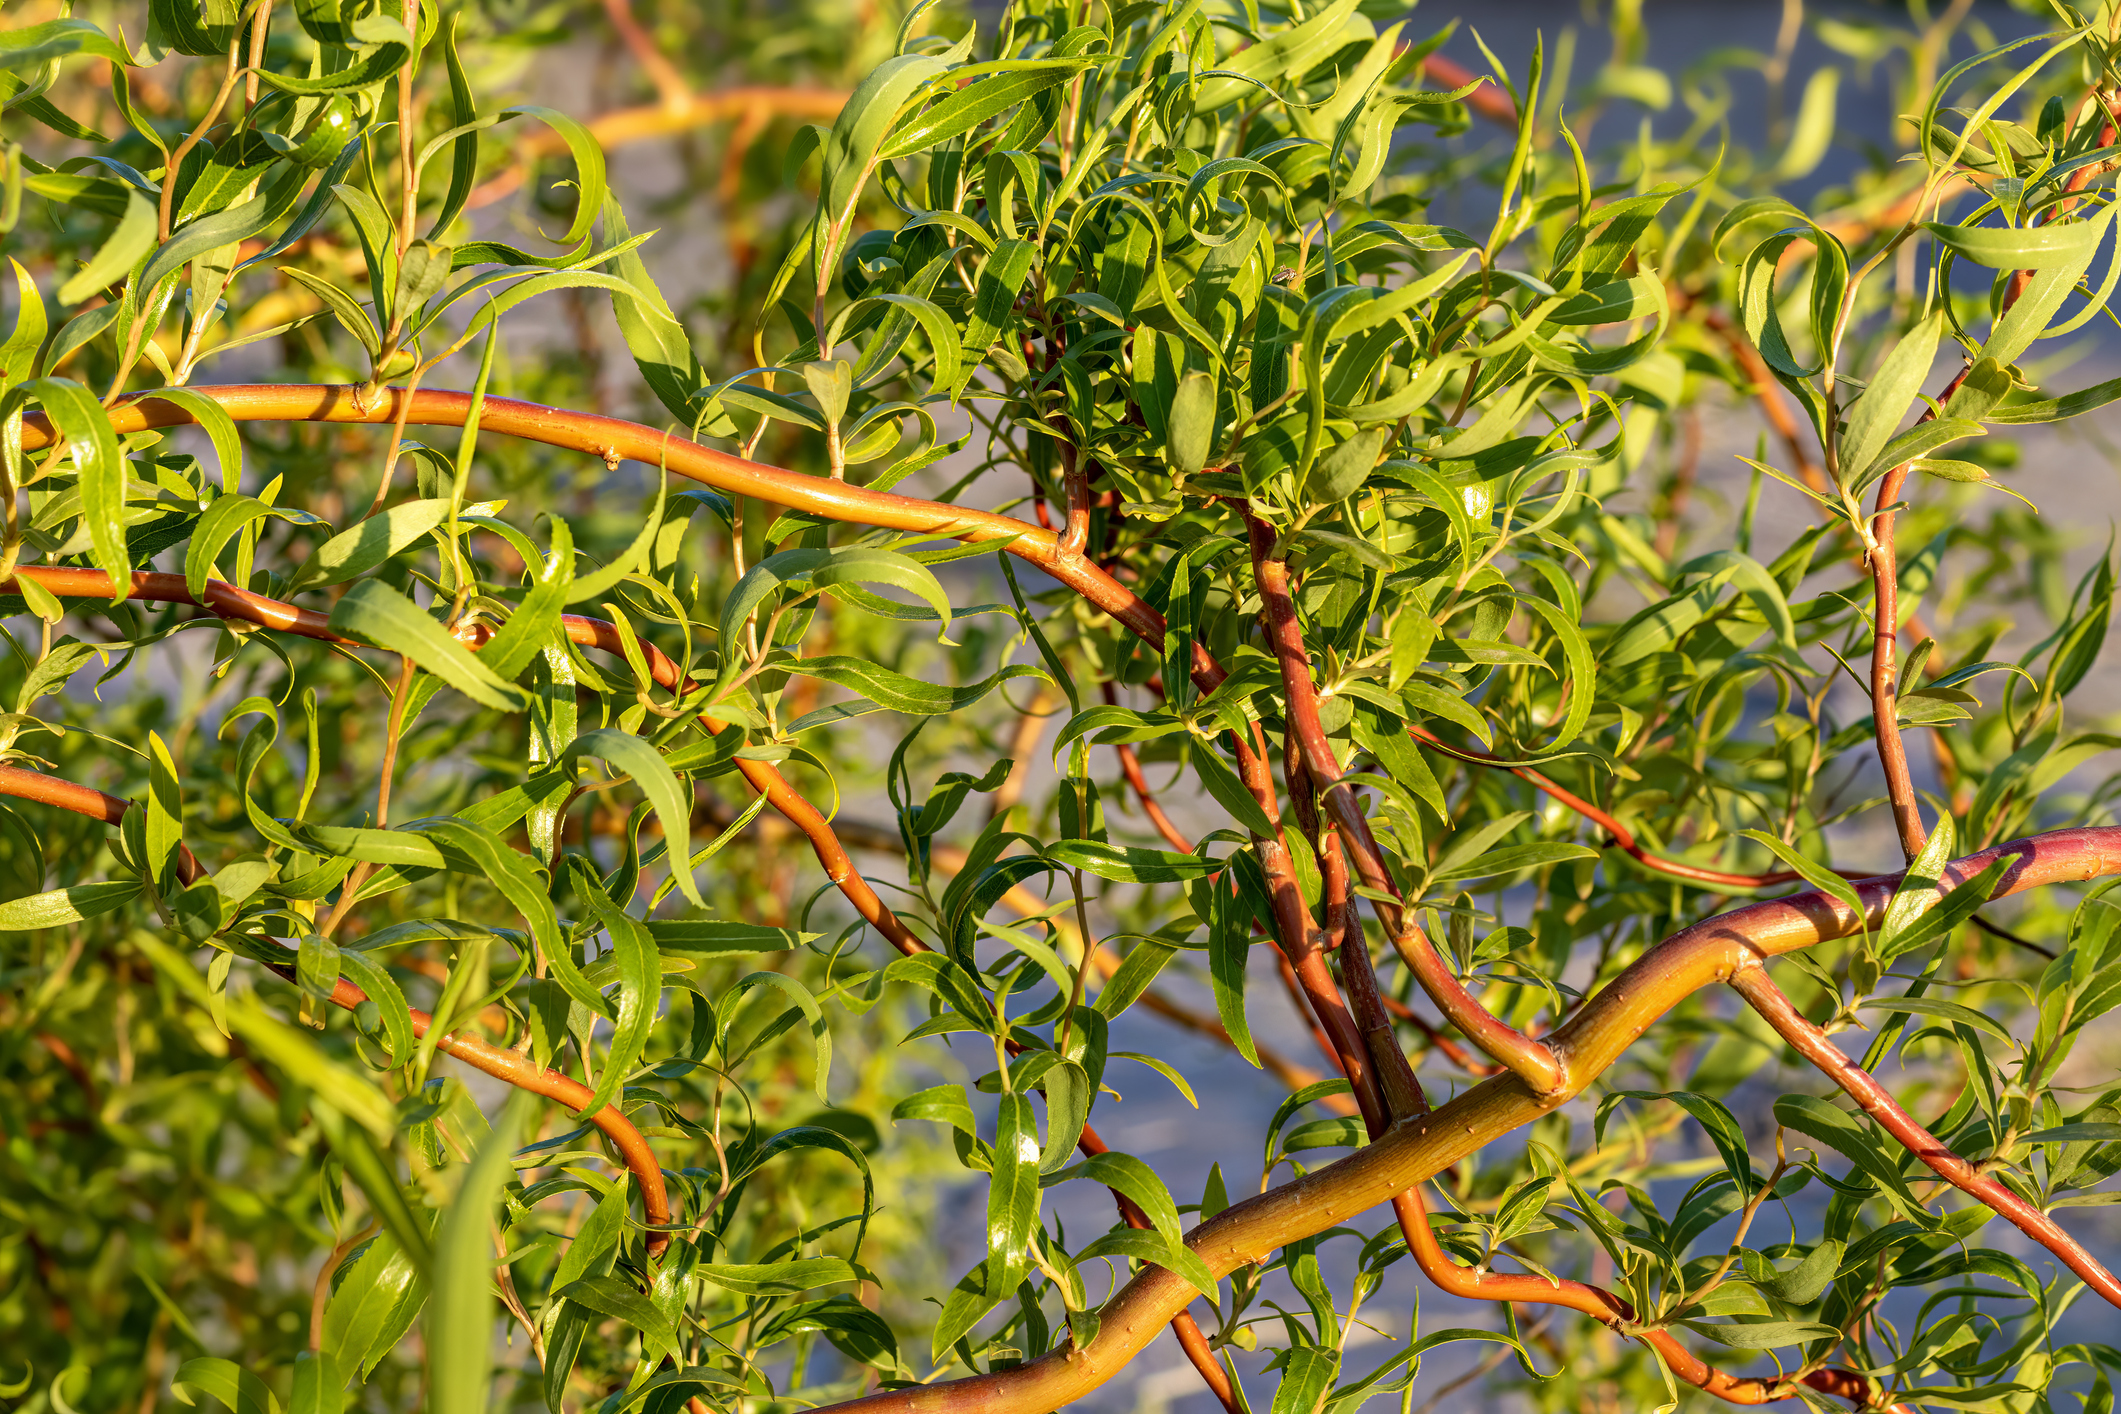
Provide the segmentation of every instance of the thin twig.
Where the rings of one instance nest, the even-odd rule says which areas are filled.
[[[1980,1201],[2045,1248],[2109,1303],[2121,1308],[2121,1281],[2044,1213],[1955,1153],[1910,1116],[1875,1078],[1833,1044],[1824,1031],[1806,1019],[1770,979],[1763,965],[1739,970],[1730,983],[1785,1041],[1856,1101],[1857,1106],[1908,1151],[1947,1182]]]

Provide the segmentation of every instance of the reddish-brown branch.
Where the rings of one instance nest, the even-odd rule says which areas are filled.
[[[1700,1359],[1668,1330],[1634,1327],[1635,1313],[1625,1301],[1604,1289],[1572,1280],[1461,1266],[1445,1252],[1434,1234],[1417,1187],[1393,1200],[1394,1211],[1418,1268],[1441,1290],[1466,1299],[1560,1306],[1587,1314],[1600,1322],[1651,1347],[1678,1380],[1731,1403],[1751,1406],[1794,1398],[1796,1384],[1851,1400],[1858,1409],[1872,1409],[1872,1385],[1853,1371],[1830,1368],[1809,1372],[1797,1379],[1740,1378],[1724,1373]]]
[[[1874,586],[1873,645],[1869,684],[1874,714],[1876,748],[1886,780],[1889,803],[1904,857],[1912,861],[1920,851],[1926,839],[1897,715],[1897,642],[1899,622],[1896,549],[1894,537],[1895,505],[1912,466],[1904,464],[1890,469],[1880,483],[1870,534],[1869,560]],[[1940,396],[1939,403],[1949,398],[1965,377],[1963,370]],[[1918,422],[1935,416],[1933,407]]]
[[[1369,888],[1397,895],[1371,830],[1326,737],[1319,715],[1316,690],[1288,582],[1286,562],[1276,557],[1274,530],[1248,513],[1246,521],[1264,623],[1281,672],[1288,731],[1310,773],[1325,787],[1324,802],[1362,880]],[[1482,1051],[1505,1064],[1543,1093],[1557,1092],[1568,1084],[1564,1068],[1555,1053],[1489,1013],[1463,986],[1420,927],[1413,910],[1380,906],[1379,914],[1398,952],[1445,1017]]]
[[[689,86],[667,56],[663,54],[632,13],[628,0],[603,0],[607,19],[659,93],[666,111],[683,112],[689,108],[691,101]]]
[[[1578,796],[1534,768],[1503,766],[1490,754],[1476,749],[1450,745],[1419,725],[1408,724],[1408,736],[1459,760],[1505,769],[1607,832],[1611,846],[1628,854],[1645,867],[1664,874],[1710,885],[1737,888],[1765,888],[1790,884],[1801,877],[1793,871],[1774,871],[1753,875],[1712,870],[1655,855],[1644,846],[1612,815]]]
[[[1134,792],[1145,814],[1163,839],[1179,852],[1192,853],[1192,845],[1176,827],[1151,790],[1139,763],[1138,757],[1131,745],[1123,742],[1113,745],[1124,777]]]
[[[1282,1244],[1321,1232],[1394,1197],[1497,1138],[1551,1111],[1616,1060],[1654,1020],[1700,987],[1729,978],[1745,966],[1877,924],[1899,881],[1896,874],[1857,883],[1858,910],[1818,891],[1752,904],[1686,929],[1647,952],[1552,1033],[1551,1044],[1570,1058],[1571,1091],[1559,1096],[1536,1095],[1515,1075],[1498,1076],[1464,1092],[1429,1115],[1399,1122],[1356,1153],[1236,1205],[1189,1233],[1187,1244],[1217,1277],[1262,1260]],[[1097,1338],[1021,1367],[948,1384],[885,1392],[835,1408],[898,1414],[1031,1414],[1082,1398],[1124,1367],[1160,1325],[1194,1297],[1190,1282],[1161,1268],[1146,1268],[1105,1305]],[[1943,871],[1945,889],[1961,884],[2000,858],[2010,861],[1995,896],[2121,871],[2121,827],[2065,830],[2023,839],[1955,861]],[[1830,1392],[1862,1397],[1860,1381]]]
[[[1704,324],[1722,338],[1752,386],[1761,412],[1783,445],[1795,471],[1809,488],[1821,495],[1830,495],[1831,486],[1822,466],[1812,454],[1770,368],[1745,335],[1720,309],[1710,308],[1703,315]]]
[[[1183,1352],[1228,1414],[1247,1414],[1226,1372],[1211,1350],[1206,1338],[1189,1309],[1182,1309],[1170,1323]],[[1147,1231],[1153,1223],[1138,1205],[1117,1190],[1110,1190],[1122,1219],[1129,1228]],[[1108,1146],[1092,1131],[1086,1128],[1079,1146],[1084,1155],[1093,1156],[1109,1152]]]
[[[1804,1017],[1760,966],[1743,969],[1731,979],[1731,984],[1783,1039],[1856,1101],[1858,1108],[1943,1179],[1988,1206],[2050,1252],[2109,1303],[2121,1308],[2121,1282],[2049,1217],[1948,1148],[1907,1113],[1876,1079],[1834,1045],[1825,1032]]]
[[[1913,465],[1905,462],[1890,469],[1881,480],[1867,546],[1874,583],[1873,651],[1870,680],[1877,748],[1886,779],[1891,810],[1905,857],[1912,861],[1926,840],[1897,717],[1897,645],[1900,623],[1897,580],[1897,555],[1894,536],[1897,504]],[[1916,424],[1934,420],[1940,407],[1962,386],[1971,368],[1971,364],[1956,374]],[[2030,271],[2016,271],[2001,300],[2000,311],[2009,312],[2028,286]],[[2072,173],[2064,186],[2067,192],[2079,191],[2093,177],[2095,168],[2087,165]],[[2067,198],[2048,211],[2048,221],[2064,214],[2075,202]],[[2101,134],[2101,146],[2112,145],[2117,130],[2110,119]]]

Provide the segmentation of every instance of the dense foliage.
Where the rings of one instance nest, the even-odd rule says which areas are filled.
[[[1720,50],[1675,76],[1647,66],[1639,3],[1613,6],[1602,67],[1572,33],[1463,71],[1396,5],[1017,0],[994,15],[694,6],[155,0],[147,10],[8,17],[1,212],[17,288],[0,370],[7,629],[0,776],[0,1389],[19,1408],[767,1410],[844,1402],[1033,1414],[1088,1395],[1169,1326],[1216,1400],[1286,1414],[1455,1397],[1422,1357],[1457,1341],[1493,1347],[1458,1366],[1545,1409],[1804,1400],[1824,1407],[2103,1411],[2121,1351],[2071,1339],[2070,1306],[2121,1298],[2092,1237],[2121,1161],[2121,1087],[2099,1021],[2121,998],[2121,914],[2092,879],[2121,870],[2106,733],[2082,700],[2109,631],[2114,565],[2005,493],[2020,433],[2121,398],[2069,376],[2069,336],[2103,316],[2115,282],[2121,11],[2028,6],[2020,39],[1914,6],[1912,25],[1817,19],[1838,63],[1791,82],[1798,6],[1775,53]],[[1217,1168],[1197,1195],[1097,1136],[1122,1061],[1215,1104],[1214,1077],[1112,1047],[1111,1023],[1140,1006],[1288,1082],[1258,1178]],[[712,268],[608,178],[608,151],[674,132],[676,224],[714,196]],[[1905,145],[1817,189],[1856,81],[1878,69]],[[591,98],[537,102],[535,54],[609,33]],[[963,1271],[933,1239],[939,1181],[982,1192],[984,1251]],[[1703,421],[1760,414],[1766,430],[1737,482],[1700,465]],[[1291,1002],[1322,1048],[1317,1070],[1258,1043],[1255,1018]],[[1076,1183],[1113,1191],[1109,1231],[1064,1227],[1046,1193]],[[1422,1318],[1418,1290],[1495,1303],[1477,1328]],[[1378,1346],[1353,1348],[1370,1312],[1411,1310]],[[1742,145],[1763,76],[1772,115],[1759,153]]]

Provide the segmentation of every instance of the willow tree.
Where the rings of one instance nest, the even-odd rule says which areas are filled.
[[[2050,388],[2053,341],[2101,314],[2113,284],[2116,20],[2056,6],[2051,29],[1951,65],[1952,17],[1913,34],[1912,153],[1806,209],[1778,191],[1818,165],[1835,131],[1836,71],[1812,78],[1763,157],[1708,141],[1735,89],[1688,75],[1691,131],[1590,146],[1605,107],[1672,99],[1621,6],[1610,64],[1577,92],[1537,45],[1469,74],[1366,6],[1015,3],[991,33],[916,7],[829,122],[795,129],[781,171],[807,195],[735,325],[703,342],[607,183],[599,132],[551,106],[492,106],[462,44],[475,11],[156,4],[144,46],[70,17],[0,33],[15,111],[90,151],[48,162],[9,146],[10,215],[39,234],[5,350],[7,675],[8,1064],[30,1079],[8,1112],[13,1348],[49,1408],[210,1396],[236,1409],[528,1405],[613,1411],[835,1404],[1033,1414],[1087,1395],[1169,1330],[1218,1402],[1299,1414],[1421,1393],[1429,1349],[1486,1341],[1549,1407],[1803,1400],[1839,1408],[2105,1408],[2116,1352],[2057,1336],[2069,1305],[2121,1291],[2072,1226],[2121,1163],[2121,1090],[2084,1041],[2121,995],[2115,904],[2076,885],[2121,870],[2097,762],[2116,741],[2069,718],[2108,631],[2112,565],[2060,580],[2060,538],[1996,493],[2012,427],[2068,419],[2121,393]],[[1111,1022],[1141,1005],[1287,1081],[1258,1177],[1217,1167],[1198,1196],[1098,1138],[1123,1061],[1216,1100],[1213,1078],[1110,1047]],[[526,400],[504,318],[602,298],[637,366],[643,422]],[[1735,524],[1688,516],[1700,419],[1739,397],[1768,419]],[[979,1260],[945,1273],[904,1209],[959,1166],[986,1202]],[[1433,1288],[1498,1305],[1488,1326],[1410,1330],[1374,1365],[1349,1351],[1365,1313]],[[218,386],[212,361],[263,330],[283,339],[285,380]],[[75,55],[103,62],[115,143],[63,109]],[[101,703],[91,684],[165,661],[194,665],[177,712],[145,686]],[[1253,1019],[1288,994],[1324,1070],[1260,1045]],[[1043,1195],[1078,1182],[1112,1191],[1108,1231],[1066,1231]],[[1844,822],[1899,844],[1891,872],[1834,867]],[[496,181],[534,203],[518,237],[466,216]],[[188,76],[159,120],[139,100],[168,52]],[[1768,497],[1812,520],[1783,546],[1754,533]],[[1802,1078],[1779,1100],[1738,1087],[1781,1061]],[[1999,1217],[2044,1249],[2036,1263],[1987,1245]],[[891,821],[855,826],[837,806],[881,789]],[[1935,794],[1918,792],[1904,738],[1933,743]],[[1829,37],[1861,58],[1902,44],[1840,24]],[[525,1094],[482,1111],[463,1066]],[[613,6],[644,61],[656,35]]]

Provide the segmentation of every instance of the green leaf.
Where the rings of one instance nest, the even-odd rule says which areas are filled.
[[[297,588],[338,584],[369,572],[429,535],[449,517],[451,502],[446,496],[401,503],[367,519],[321,544],[296,572],[294,584]]]
[[[1195,741],[1188,755],[1189,765],[1215,803],[1241,827],[1262,838],[1273,838],[1275,830],[1264,809],[1231,768],[1224,764],[1211,743]]]
[[[732,999],[743,996],[754,988],[762,986],[786,996],[808,1021],[814,1041],[814,1091],[820,1102],[830,1103],[827,1092],[832,1056],[832,1033],[815,998],[800,981],[776,972],[761,971],[752,973],[739,980],[730,995]]]
[[[1186,1279],[1211,1301],[1216,1299],[1216,1285],[1210,1271],[1201,1259],[1181,1244],[1175,1244],[1158,1232],[1121,1227],[1102,1234],[1074,1255],[1078,1263],[1109,1255],[1124,1256],[1138,1262],[1161,1266]]]
[[[2121,377],[2054,399],[2020,403],[1996,407],[1983,415],[1983,420],[1992,423],[2011,425],[2023,425],[2071,419],[2121,399]]]
[[[10,257],[9,262],[14,271],[17,285],[15,326],[5,343],[0,345],[0,386],[9,385],[25,380],[33,371],[36,354],[43,345],[48,329],[47,314],[42,296],[29,273],[18,260]]]
[[[569,744],[558,759],[563,766],[586,756],[594,756],[633,777],[656,812],[668,843],[667,856],[680,889],[695,906],[706,907],[688,864],[691,858],[689,825],[692,809],[692,795],[649,741],[616,728],[602,728],[581,735]]]
[[[1322,1346],[1300,1346],[1288,1351],[1283,1363],[1282,1378],[1273,1398],[1270,1414],[1318,1414],[1338,1377],[1342,1355],[1338,1349]]]
[[[1991,898],[2002,879],[2013,866],[2012,857],[2007,856],[1992,861],[1980,872],[1952,889],[1933,907],[1927,908],[1908,921],[1879,948],[1880,960],[1887,961],[1949,936]]]
[[[413,38],[399,21],[379,13],[368,13],[345,27],[362,50],[347,67],[314,77],[297,77],[265,66],[257,71],[261,83],[284,92],[311,97],[351,94],[376,87],[396,75],[414,49]],[[306,5],[298,13],[325,9],[323,5]],[[323,41],[343,45],[345,40]]]
[[[1960,1004],[1933,998],[1896,997],[1868,999],[1859,1004],[1861,1009],[1931,1016],[1985,1031],[2008,1043],[2014,1039],[2009,1031],[1999,1022],[1978,1010]]]
[[[1838,1272],[1847,1244],[1839,1239],[1826,1239],[1814,1246],[1794,1268],[1760,1284],[1779,1300],[1796,1305],[1807,1305],[1819,1298]]]
[[[1819,864],[1800,854],[1777,837],[1758,830],[1747,829],[1737,832],[1767,847],[1773,854],[1814,888],[1826,893],[1840,902],[1860,921],[1868,917],[1860,896],[1848,881]]]
[[[878,65],[856,87],[836,119],[826,139],[821,159],[819,209],[821,223],[836,223],[862,185],[884,139],[907,101],[927,82],[947,71],[947,61],[927,55],[899,55]],[[816,246],[821,272],[829,251],[821,233]]]
[[[1842,482],[1856,487],[1865,484],[1865,475],[1899,426],[1930,373],[1945,324],[1942,310],[1932,313],[1895,342],[1867,388],[1849,408],[1846,429],[1840,444]]]
[[[1758,1319],[1717,1324],[1695,1321],[1683,1322],[1687,1329],[1727,1347],[1746,1350],[1759,1350],[1803,1344],[1814,1340],[1839,1338],[1843,1334],[1838,1328],[1811,1322]]]
[[[17,413],[29,402],[40,404],[63,443],[79,476],[81,517],[90,536],[92,562],[110,578],[111,599],[121,599],[129,588],[131,567],[123,521],[127,467],[108,418],[94,396],[76,382],[46,376],[19,383],[0,396],[0,423]]]
[[[879,155],[889,160],[934,150],[1042,92],[1065,83],[1100,60],[1091,56],[1037,61],[1008,61],[1005,71],[984,76],[952,92],[898,127],[883,145]]]
[[[1201,471],[1213,449],[1213,435],[1216,423],[1217,390],[1214,376],[1201,370],[1184,374],[1172,396],[1167,422],[1166,450],[1171,469],[1176,473],[1189,475]]]
[[[1021,664],[1009,666],[990,677],[960,688],[946,688],[909,677],[865,659],[829,655],[798,660],[785,666],[792,672],[829,682],[855,692],[873,706],[869,708],[832,707],[819,710],[790,725],[790,735],[828,720],[841,720],[875,710],[893,711],[916,716],[949,715],[980,701],[1001,684],[1026,677],[1050,680],[1040,669]]]
[[[844,1259],[828,1257],[764,1264],[699,1264],[693,1270],[706,1281],[738,1294],[757,1296],[782,1296],[797,1295],[829,1285],[875,1279],[860,1267]]]
[[[724,602],[719,620],[719,638],[724,651],[723,682],[731,680],[739,668],[743,626],[771,593],[793,587],[822,588],[834,584],[866,583],[887,585],[913,592],[934,610],[940,622],[939,636],[946,635],[952,613],[951,599],[931,569],[905,555],[868,546],[837,549],[795,549],[770,556],[745,573]]]
[[[83,53],[101,57],[122,68],[134,65],[132,55],[95,25],[85,20],[62,18],[32,24],[0,33],[0,71],[11,72],[39,67],[70,54]]]
[[[62,305],[77,304],[110,287],[124,282],[132,269],[155,245],[158,216],[156,208],[136,191],[127,188],[126,210],[117,227],[91,260],[59,286],[56,297]]]
[[[1832,65],[1823,65],[1812,73],[1806,82],[1788,140],[1773,168],[1773,179],[1778,182],[1793,181],[1810,175],[1826,157],[1834,134],[1840,70]]]
[[[691,426],[693,392],[706,380],[693,351],[689,335],[655,284],[637,250],[628,249],[611,263],[612,273],[632,287],[631,297],[614,292],[611,299],[614,320],[645,381],[671,415]],[[605,239],[624,247],[632,238],[616,195],[607,193],[603,213]]]
[[[2103,229],[2098,221],[2051,222],[2028,228],[1955,225],[1932,221],[1921,226],[1946,249],[1976,263],[1998,270],[2039,269],[2072,265],[2086,260]]]
[[[423,668],[483,706],[511,712],[525,710],[525,698],[446,631],[442,625],[396,591],[375,579],[364,579],[334,606],[328,625],[334,633],[411,658]]]
[[[666,1354],[674,1363],[683,1366],[682,1349],[673,1318],[625,1279],[612,1275],[583,1277],[552,1293],[640,1331],[644,1346],[656,1363]],[[713,1281],[711,1266],[704,1264],[693,1269],[696,1274]]]
[[[192,530],[185,557],[186,591],[196,600],[202,600],[221,550],[246,527],[266,518],[277,518],[295,524],[323,524],[320,518],[299,510],[269,505],[250,496],[239,494],[224,494],[212,502]]]
[[[184,1392],[194,1391],[220,1401],[233,1414],[280,1414],[281,1405],[264,1381],[255,1374],[228,1360],[215,1358],[196,1358],[181,1365],[173,1380],[173,1387],[186,1402],[197,1403]]]
[[[1093,840],[1069,840],[1049,846],[1045,855],[1056,863],[1113,881],[1151,883],[1182,881],[1210,873],[1221,867],[1216,861],[1200,856],[1126,846],[1117,846]]]
[[[494,1316],[492,1226],[494,1209],[514,1174],[511,1158],[516,1141],[537,1103],[527,1091],[516,1090],[480,1144],[444,1217],[436,1238],[424,1345],[428,1355],[427,1399],[436,1407],[482,1414],[487,1407]]]
[[[1000,1098],[986,1218],[986,1261],[987,1295],[999,1298],[1013,1291],[1022,1278],[1028,1261],[1027,1248],[1039,1211],[1041,1152],[1034,1111],[1027,1096],[1009,1092]]]
[[[646,926],[612,905],[592,875],[589,879],[578,879],[577,893],[588,901],[611,941],[611,960],[617,965],[617,1015],[592,1098],[580,1109],[582,1114],[595,1115],[619,1096],[624,1082],[639,1065],[661,1001],[661,959]]]
[[[1752,1166],[1749,1147],[1742,1126],[1728,1108],[1712,1097],[1688,1091],[1659,1092],[1629,1090],[1612,1092],[1599,1100],[1597,1127],[1602,1136],[1605,1116],[1612,1106],[1623,1099],[1652,1100],[1669,1100],[1677,1104],[1700,1123],[1719,1153],[1740,1194],[1749,1199],[1762,1185]]]
[[[1855,1163],[1857,1169],[1879,1186],[1886,1198],[1904,1218],[1928,1230],[1938,1222],[1915,1199],[1893,1158],[1888,1157],[1861,1121],[1825,1101],[1811,1097],[1784,1095],[1774,1102],[1775,1119],[1784,1126],[1828,1145]]]
[[[368,1245],[341,1278],[326,1307],[322,1349],[344,1371],[363,1372],[394,1344],[394,1325],[401,1306],[424,1299],[424,1283],[415,1264],[387,1232]]]
[[[138,288],[150,291],[193,259],[248,239],[291,212],[309,173],[292,163],[271,187],[240,205],[192,220],[159,246],[139,277]]]
[[[0,903],[0,932],[13,932],[72,925],[122,907],[142,894],[144,886],[140,880],[132,879],[73,885]]]
[[[1956,825],[1950,814],[1939,814],[1920,851],[1910,863],[1887,906],[1880,924],[1878,950],[1880,959],[1888,959],[1907,949],[1896,946],[1896,940],[1918,918],[1939,901],[1938,889],[1946,867],[1953,857],[1956,840]]]
[[[551,520],[551,549],[540,563],[520,604],[479,652],[480,659],[503,681],[514,682],[539,652],[549,646],[560,631],[560,618],[573,582],[573,537],[565,522],[554,516]]]
[[[1091,1110],[1093,1091],[1088,1072],[1073,1060],[1062,1060],[1045,1071],[1041,1079],[1047,1102],[1047,1138],[1041,1152],[1039,1167],[1042,1173],[1055,1171],[1066,1163],[1076,1147]]]
[[[1245,997],[1254,917],[1250,902],[1242,896],[1235,870],[1225,870],[1222,875],[1208,879],[1204,885],[1209,893],[1209,955],[1211,987],[1218,1016],[1233,1045],[1246,1060],[1258,1068],[1260,1062],[1247,1017]]]
[[[1597,858],[1599,852],[1587,846],[1556,842],[1535,842],[1487,851],[1465,861],[1439,870],[1431,875],[1432,882],[1496,877],[1574,859]]]
[[[952,1348],[985,1314],[993,1309],[1004,1298],[988,1294],[987,1263],[984,1259],[957,1282],[944,1302],[931,1342],[932,1358],[939,1364],[947,1357]]]

